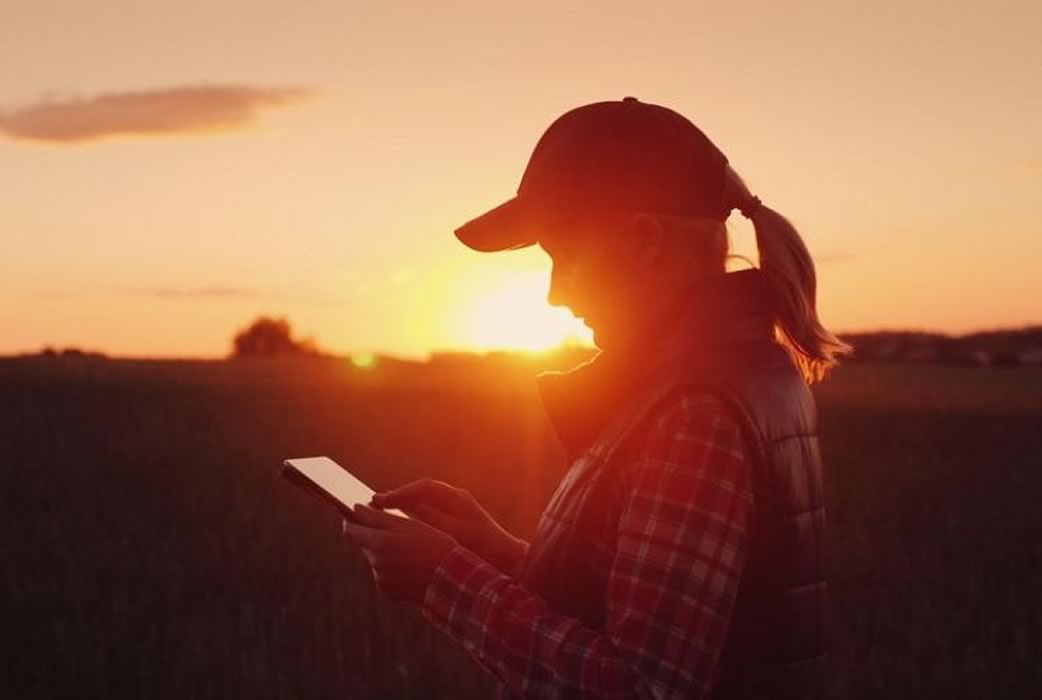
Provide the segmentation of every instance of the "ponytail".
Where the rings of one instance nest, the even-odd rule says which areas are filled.
[[[826,329],[819,320],[816,308],[816,273],[812,258],[798,231],[787,218],[752,197],[741,178],[728,166],[728,186],[724,193],[753,223],[761,268],[773,312],[776,337],[787,349],[808,383],[823,379],[838,362],[840,357],[852,354],[853,348]]]

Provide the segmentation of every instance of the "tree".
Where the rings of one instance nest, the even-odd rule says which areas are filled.
[[[320,353],[311,339],[296,340],[293,338],[289,322],[284,318],[272,318],[264,316],[258,318],[250,325],[236,334],[234,338],[232,355],[236,357],[286,355],[316,355]]]

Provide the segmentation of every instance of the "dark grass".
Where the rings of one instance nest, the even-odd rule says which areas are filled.
[[[480,669],[408,606],[383,600],[374,592],[364,558],[340,541],[338,517],[276,477],[280,459],[326,453],[385,487],[426,474],[465,485],[519,534],[527,536],[565,464],[525,373],[471,374],[460,372],[365,373],[328,361],[243,363],[52,361],[0,360],[0,698],[96,697],[482,697],[492,688]],[[1042,370],[857,365],[845,367],[818,390],[830,525],[830,563],[840,631],[834,697],[1029,698],[1042,688],[1042,432]]]

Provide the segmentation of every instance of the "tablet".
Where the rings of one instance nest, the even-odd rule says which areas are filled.
[[[368,504],[374,490],[329,457],[319,456],[283,460],[282,476],[338,509],[343,516],[351,520],[356,519],[351,508],[356,503]],[[408,517],[400,510],[391,508],[385,511],[404,517]]]

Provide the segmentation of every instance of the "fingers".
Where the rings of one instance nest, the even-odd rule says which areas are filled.
[[[385,492],[376,492],[371,499],[374,503],[378,500],[383,501],[407,501],[412,499],[430,489],[433,480],[425,478],[413,481]]]
[[[394,548],[391,539],[399,536],[391,531],[358,524],[343,518],[341,523],[342,531],[346,539],[360,548],[369,565],[369,569],[375,584],[382,594],[389,598],[402,601],[408,601],[415,597],[408,594],[411,582],[396,571]]]
[[[443,501],[447,498],[452,498],[455,488],[449,484],[431,479],[420,479],[383,493],[377,493],[372,496],[371,503],[382,508],[413,506],[419,503],[429,501]]]
[[[359,503],[354,506],[353,510],[353,514],[363,526],[385,530],[399,530],[404,527],[408,527],[410,523],[409,519],[401,516],[397,515]]]
[[[392,598],[398,598],[399,594],[400,584],[385,570],[382,555],[376,551],[362,547],[361,550],[369,565],[369,570],[378,589],[386,596]],[[348,534],[345,527],[345,534],[350,541],[354,533]]]
[[[413,510],[418,519],[438,529],[451,534],[455,534],[459,531],[460,524],[459,520],[434,507],[429,506],[425,504],[418,504]]]
[[[387,531],[360,524],[353,523],[344,518],[342,520],[342,532],[345,537],[354,544],[365,549],[374,550],[380,549],[384,546],[388,536]]]

